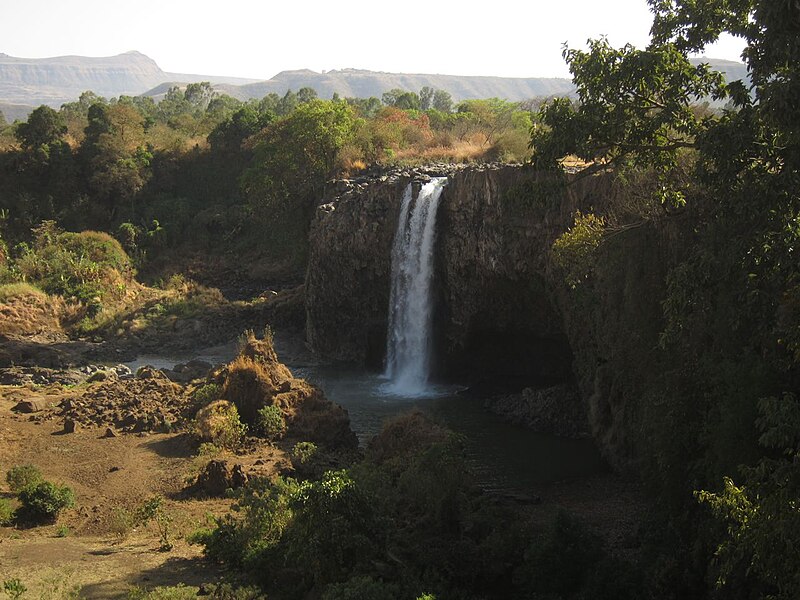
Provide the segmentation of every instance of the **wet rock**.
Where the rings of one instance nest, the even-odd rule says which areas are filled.
[[[135,375],[136,379],[146,380],[157,379],[166,379],[166,375],[160,370],[150,365],[145,365],[138,368]]]
[[[94,372],[86,379],[87,383],[92,383],[101,381],[105,381],[111,379],[117,379],[118,377],[117,373],[113,370],[98,370]]]
[[[164,370],[164,373],[169,379],[178,383],[188,383],[194,380],[207,377],[208,373],[213,369],[213,365],[209,362],[197,359],[193,359],[185,364],[180,363],[175,365],[172,369]]]

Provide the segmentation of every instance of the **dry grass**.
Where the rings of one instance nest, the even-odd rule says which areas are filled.
[[[52,332],[62,332],[63,324],[74,319],[80,310],[80,306],[67,304],[60,296],[51,297],[36,287],[26,283],[0,284],[0,335],[34,335],[45,331]]]
[[[243,421],[251,426],[257,423],[259,409],[271,403],[275,390],[274,375],[267,364],[241,355],[228,364],[228,371],[222,391],[222,396],[232,402],[238,409]]]
[[[5,302],[12,298],[23,297],[33,297],[37,299],[43,299],[47,297],[47,294],[32,284],[22,282],[0,285],[0,302]]]
[[[430,162],[455,162],[459,163],[480,161],[486,154],[487,148],[478,142],[471,140],[458,140],[449,145],[440,145],[423,148],[412,147],[400,150],[395,153],[396,161],[412,164]]]

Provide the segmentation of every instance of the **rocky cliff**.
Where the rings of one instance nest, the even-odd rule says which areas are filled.
[[[549,257],[553,240],[570,226],[575,209],[604,213],[619,193],[605,177],[583,178],[561,188],[551,177],[520,166],[492,166],[452,169],[440,202],[436,251],[434,355],[436,376],[466,382],[495,393],[572,382],[578,385],[592,434],[611,463],[623,468],[634,462],[641,411],[639,401],[659,371],[658,334],[662,327],[660,300],[668,267],[678,259],[680,234],[674,226],[647,222],[617,231],[597,250],[596,268],[591,280],[575,289],[568,287]],[[390,271],[390,251],[403,191],[409,182],[420,184],[432,173],[404,171],[377,178],[337,183],[317,212],[310,233],[310,258],[306,284],[307,338],[314,349],[324,356],[380,368],[385,353]]]

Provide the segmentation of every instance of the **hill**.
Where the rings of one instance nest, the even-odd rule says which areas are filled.
[[[92,57],[70,56],[37,59],[19,58],[0,53],[0,107],[8,120],[23,119],[33,107],[43,104],[58,107],[63,103],[76,100],[83,91],[90,90],[101,96],[138,95],[162,96],[171,86],[203,81],[210,81],[218,91],[242,100],[261,98],[270,93],[285,94],[287,90],[311,87],[323,98],[329,98],[335,93],[342,97],[379,97],[386,91],[397,88],[416,92],[425,86],[448,91],[456,102],[467,99],[497,97],[515,101],[544,96],[571,94],[573,87],[571,81],[565,78],[520,78],[481,76],[460,76],[437,74],[404,74],[351,69],[336,70],[319,73],[309,70],[284,71],[265,81],[232,77],[163,72],[154,60],[135,50],[111,57]],[[712,59],[695,59],[709,62],[730,80],[747,77],[745,66],[737,62]]]
[[[0,107],[9,119],[24,118],[30,108],[44,104],[57,107],[64,103],[76,100],[82,92],[90,90],[101,96],[114,97],[121,95],[139,95],[166,81],[177,81],[185,83],[208,81],[215,84],[247,84],[258,80],[240,78],[168,73],[162,71],[155,61],[135,50],[111,57],[93,57],[69,56],[35,59],[14,57],[0,53]]]

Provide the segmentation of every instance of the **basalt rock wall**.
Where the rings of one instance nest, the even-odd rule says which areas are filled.
[[[555,238],[571,226],[575,210],[605,214],[618,193],[606,176],[575,179],[564,189],[553,177],[522,166],[498,165],[452,169],[448,173],[404,172],[356,182],[340,182],[318,210],[310,234],[310,258],[306,284],[307,338],[314,350],[324,356],[380,369],[385,351],[390,279],[391,248],[403,192],[408,182],[422,182],[430,175],[447,174],[449,179],[440,201],[435,252],[434,376],[472,384],[491,393],[570,382],[578,384],[591,431],[609,461],[622,468],[635,462],[641,416],[639,398],[652,383],[642,372],[658,372],[658,333],[662,328],[660,301],[668,268],[676,259],[680,245],[675,230],[646,221],[616,232],[597,250],[595,271],[587,282],[571,289],[552,262],[550,249]]]

